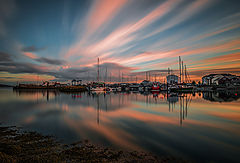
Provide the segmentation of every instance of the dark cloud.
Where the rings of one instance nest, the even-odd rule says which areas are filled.
[[[0,52],[0,62],[11,61],[12,61],[10,54],[4,53],[5,52]]]
[[[28,73],[29,74],[49,75],[55,77],[54,81],[68,81],[74,79],[81,79],[87,81],[97,81],[97,65],[90,67],[69,68],[67,69],[60,68],[59,70],[52,70],[47,67],[41,66],[35,63],[18,62],[11,59],[11,55],[0,51],[0,72],[6,72],[14,74]],[[138,76],[138,79],[141,80],[145,79],[146,72],[150,73],[152,77],[156,74],[163,77],[167,74],[168,70],[166,69],[153,70],[137,72],[133,72],[134,68],[130,67],[123,66],[119,64],[115,63],[104,63],[99,66],[100,68],[100,81],[106,81],[104,80],[110,81],[110,76],[112,82],[118,82],[124,75],[124,81],[130,80],[134,76]],[[189,74],[191,75],[202,76],[211,73],[227,73],[240,74],[240,68],[232,68],[230,69],[219,69],[199,71],[190,71]],[[47,63],[53,65],[61,65],[65,62],[62,60],[60,60],[45,58],[42,57],[37,59],[38,62]],[[178,74],[178,70],[173,70],[172,73]],[[106,74],[107,71],[107,76]]]
[[[217,73],[215,74],[220,73],[227,73],[236,74],[240,74],[240,67],[236,68],[230,68],[218,69],[202,70],[198,70],[189,72],[190,75],[201,76],[207,75],[208,74],[212,74]]]
[[[35,60],[42,63],[45,63],[53,65],[62,65],[66,62],[64,60],[56,59],[52,59],[44,57],[42,57],[35,59]]]
[[[27,47],[23,47],[22,50],[24,52],[36,52],[41,51],[47,49],[45,48],[40,48],[33,46],[29,46]]]
[[[0,71],[4,71],[6,72],[18,74],[21,73],[36,73],[43,74],[44,72],[43,70],[42,72],[42,67],[34,64],[28,63],[21,63],[10,61],[12,62],[8,62],[0,63]]]
[[[159,70],[156,70],[142,71],[130,73],[133,75],[145,75],[143,74],[149,73],[153,75],[154,74],[163,74],[161,73],[165,74],[168,73],[168,69],[163,69]],[[173,73],[177,72],[177,70],[171,70],[172,74]]]
[[[15,77],[0,77],[0,79],[21,79],[23,78]]]

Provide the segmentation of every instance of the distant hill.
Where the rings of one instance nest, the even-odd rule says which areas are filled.
[[[4,84],[0,84],[0,87],[14,87],[9,85]]]

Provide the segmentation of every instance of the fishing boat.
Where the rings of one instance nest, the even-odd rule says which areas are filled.
[[[151,91],[157,92],[161,90],[160,89],[159,85],[158,85],[154,83],[152,87],[151,86]]]

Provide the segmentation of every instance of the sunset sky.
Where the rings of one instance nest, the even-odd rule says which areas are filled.
[[[101,80],[104,80],[106,69],[108,74],[113,80],[117,81],[120,73],[129,78],[137,75],[139,80],[143,80],[147,70],[153,75],[157,74],[159,80],[162,82],[168,68],[173,69],[173,73],[178,74],[178,56],[181,56],[188,69],[191,79],[200,80],[202,76],[211,73],[229,73],[240,75],[240,0],[226,0],[98,0],[94,1],[88,0],[15,0],[0,0],[0,83],[33,82],[45,80],[66,81],[76,78],[85,80],[96,80],[96,70],[97,58],[100,57],[101,71]]]

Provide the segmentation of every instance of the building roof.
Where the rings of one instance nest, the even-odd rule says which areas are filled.
[[[228,76],[235,76],[237,75],[227,74],[208,74],[210,75],[206,75],[201,78],[209,77],[213,77],[217,75]]]

